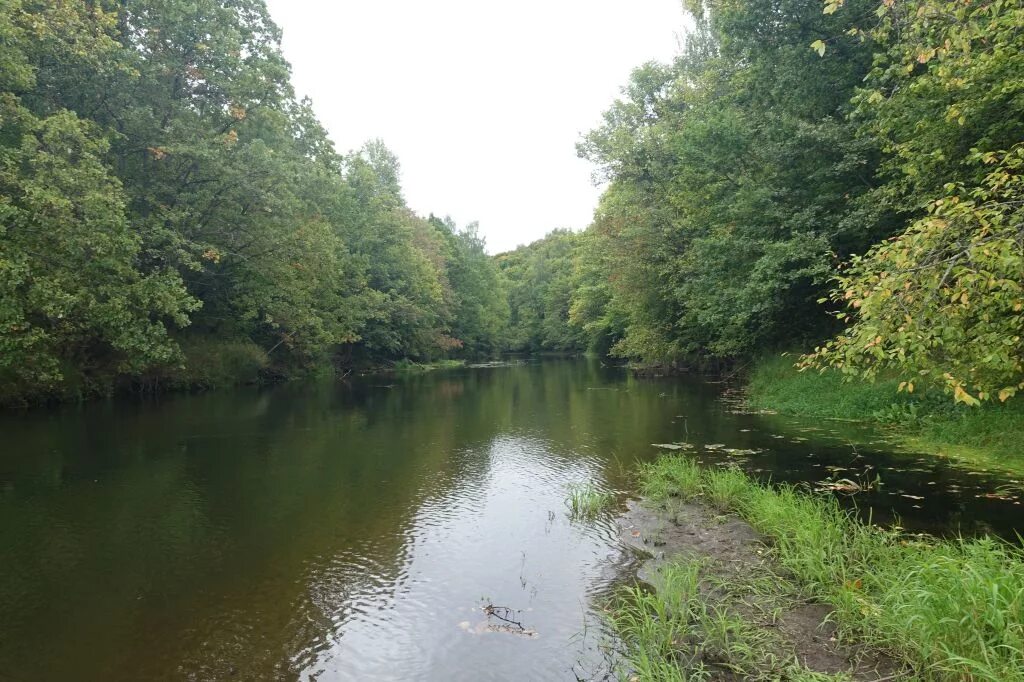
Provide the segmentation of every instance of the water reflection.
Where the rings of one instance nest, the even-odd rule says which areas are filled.
[[[882,489],[856,498],[862,509],[874,504],[876,517],[897,512],[908,526],[938,531],[992,529],[1007,535],[1023,524],[1016,500],[983,497],[1007,482],[892,453],[885,444],[852,447],[842,425],[801,423],[762,415],[739,414],[719,400],[720,386],[681,380],[643,381],[597,363],[559,361],[332,384],[294,385],[138,402],[124,401],[0,416],[0,678],[20,680],[255,679],[571,679],[602,664],[592,596],[612,584],[623,559],[609,522],[570,524],[563,501],[570,482],[590,480],[608,489],[628,490],[633,462],[660,454],[650,443],[690,442],[693,454],[712,466],[735,463],[776,480],[810,481],[851,476],[869,464],[882,477]],[[536,637],[485,631],[482,607],[489,603],[513,608]],[[723,448],[758,450],[740,456]]]

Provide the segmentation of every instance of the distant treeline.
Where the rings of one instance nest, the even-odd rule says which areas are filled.
[[[559,233],[504,258],[503,269],[532,282],[510,298],[515,332],[528,335],[530,346],[563,347],[576,344],[647,362],[668,364],[757,355],[773,350],[818,347],[804,362],[865,378],[898,377],[902,390],[935,387],[966,403],[1008,399],[1024,385],[1024,1],[980,2],[929,0],[687,0],[695,24],[681,56],[670,65],[648,64],[636,70],[625,92],[578,148],[609,182],[592,225],[581,237]]]
[[[165,387],[209,386],[403,358],[431,359],[455,353],[480,354],[501,349],[508,309],[498,271],[473,226],[458,230],[451,220],[416,216],[403,201],[396,158],[378,141],[349,156],[337,153],[306,101],[297,101],[279,45],[280,35],[261,0],[163,0],[64,2],[6,0],[0,14],[0,401],[16,402]]]

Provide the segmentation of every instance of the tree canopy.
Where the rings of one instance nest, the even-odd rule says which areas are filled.
[[[337,152],[308,101],[296,98],[276,28],[262,0],[144,0],[73,3],[7,0],[0,13],[0,401],[106,393],[116,388],[203,385],[395,360],[487,355],[499,351],[590,351],[653,363],[675,364],[815,346],[801,364],[863,378],[899,375],[904,390],[938,386],[963,403],[1009,399],[1024,388],[1024,0],[966,3],[953,0],[686,0],[694,26],[673,63],[640,65],[602,120],[577,146],[606,187],[587,231],[556,230],[537,242],[491,258],[475,223],[461,228],[449,217],[418,216],[403,199],[399,159],[378,139],[348,153]]]
[[[454,353],[487,354],[502,345],[506,305],[496,264],[487,256],[477,230],[415,215],[402,199],[398,161],[380,140],[352,153],[338,154],[307,102],[296,99],[280,48],[280,34],[261,0],[56,3],[10,0],[0,10],[0,380],[6,400],[111,391],[117,384],[193,383],[204,364],[249,365],[263,372],[291,374],[332,360],[338,364],[403,357],[428,359]]]
[[[786,0],[778,2],[707,0],[687,3],[697,27],[687,36],[686,49],[674,63],[642,65],[604,119],[578,146],[609,184],[581,249],[580,282],[572,305],[573,319],[588,335],[613,339],[611,353],[650,362],[674,363],[709,357],[734,357],[819,344],[803,366],[831,367],[870,380],[880,372],[902,375],[906,391],[922,385],[943,387],[961,402],[1008,398],[1024,387],[1021,335],[1024,273],[1021,166],[1024,120],[1024,4],[1013,0],[979,4],[933,0]]]

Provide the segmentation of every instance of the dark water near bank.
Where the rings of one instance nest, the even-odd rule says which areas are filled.
[[[716,385],[690,380],[643,380],[595,362],[551,362],[359,380],[353,384],[298,385],[0,415],[0,680],[480,680],[572,680],[602,671],[599,598],[628,573],[629,559],[615,541],[614,522],[570,523],[564,503],[568,484],[586,480],[611,490],[629,490],[632,463],[661,453],[652,443],[688,442],[709,466],[734,462],[776,480],[882,480],[882,488],[853,497],[862,510],[873,505],[876,519],[899,514],[905,526],[939,533],[993,531],[1009,537],[1024,524],[1018,483],[924,458],[892,454],[884,443],[851,446],[850,426],[738,413]],[[488,630],[487,603],[510,607],[535,636]]]

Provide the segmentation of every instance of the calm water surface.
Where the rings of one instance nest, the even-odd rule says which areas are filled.
[[[626,494],[633,463],[662,453],[652,443],[686,442],[706,465],[737,464],[756,474],[787,481],[883,480],[881,489],[853,497],[861,511],[935,533],[993,531],[1009,537],[1024,524],[1018,481],[950,467],[931,458],[892,454],[885,443],[836,422],[811,423],[743,413],[721,397],[719,386],[694,380],[646,380],[587,361],[552,361],[330,384],[295,385],[0,415],[0,680],[576,680],[606,672],[598,607],[602,596],[629,574],[632,559],[617,545],[613,518],[571,524],[564,504],[567,486],[582,480]],[[481,609],[488,604],[506,606],[530,633],[515,633]]]

